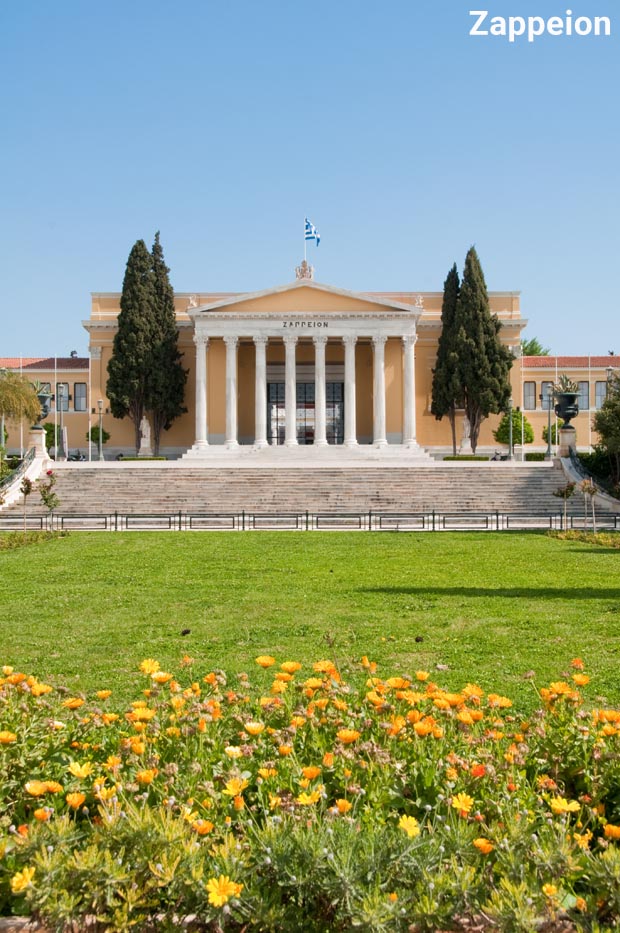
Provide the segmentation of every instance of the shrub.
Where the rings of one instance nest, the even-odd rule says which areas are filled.
[[[108,931],[174,929],[191,914],[194,930],[305,933],[361,929],[377,931],[437,930],[492,915],[504,930],[552,929],[560,910],[583,929],[614,928],[620,921],[620,710],[585,707],[581,692],[590,681],[579,658],[562,678],[539,690],[541,708],[525,722],[506,696],[467,683],[458,693],[442,689],[422,669],[411,676],[381,677],[367,657],[347,679],[335,663],[324,659],[302,674],[298,663],[260,655],[254,684],[244,672],[234,680],[185,656],[177,677],[149,658],[140,665],[146,688],[128,708],[116,710],[105,688],[92,697],[73,695],[5,666],[0,682],[3,716],[0,734],[0,913],[35,914],[56,930],[72,924],[84,930],[88,916]]]
[[[540,462],[545,460],[545,453],[541,452],[525,452],[525,460],[529,462]]]
[[[519,409],[512,409],[513,444],[521,444],[522,437],[525,444],[533,443],[534,439],[534,432],[531,424]],[[510,424],[508,412],[501,419],[497,429],[493,432],[493,436],[497,443],[505,444],[509,444],[510,438]]]
[[[451,455],[442,457],[444,461],[489,461],[489,456],[474,455]]]

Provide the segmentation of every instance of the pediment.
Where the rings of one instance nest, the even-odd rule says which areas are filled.
[[[257,292],[238,295],[187,310],[191,318],[198,319],[220,312],[238,315],[259,316],[266,314],[306,315],[311,314],[385,314],[391,312],[409,312],[415,320],[421,310],[415,306],[364,293],[353,292],[311,281],[301,280],[290,284]]]

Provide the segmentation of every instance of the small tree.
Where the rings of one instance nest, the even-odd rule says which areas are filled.
[[[46,447],[48,451],[54,450],[56,452],[58,446],[58,442],[60,434],[60,427],[51,422],[45,422],[42,426],[45,432],[45,439]]]
[[[598,487],[587,478],[579,483],[579,489],[584,497],[585,523],[585,527],[587,530],[588,520],[588,501],[590,502],[593,528],[593,532],[596,533],[596,523],[594,502],[594,498],[598,491]]]
[[[99,442],[99,425],[95,425],[91,427],[90,432],[87,432],[85,436],[87,441],[90,440],[94,446],[98,446]],[[102,438],[101,442],[104,446],[109,440],[112,435],[102,427],[101,438]]]
[[[456,314],[460,283],[456,262],[445,280],[441,315],[442,329],[439,339],[436,365],[433,371],[431,412],[438,421],[447,416],[451,425],[453,455],[456,455],[456,411],[461,403],[461,391],[458,368],[458,344],[456,326]]]
[[[499,338],[501,323],[490,311],[485,279],[476,250],[473,246],[468,252],[457,305],[456,322],[458,336],[459,374],[465,413],[470,425],[471,446],[475,454],[482,421],[490,414],[505,411],[511,392],[509,377],[514,358],[508,348],[503,346]]]
[[[566,530],[567,526],[567,501],[574,495],[576,487],[576,482],[569,482],[564,486],[558,487],[553,493],[554,497],[563,499],[564,504],[563,509],[563,529]]]
[[[56,476],[51,469],[46,472],[46,480],[40,479],[38,482],[38,488],[41,500],[43,504],[48,510],[50,514],[57,508],[60,503],[58,495],[53,491],[57,480]]]
[[[40,416],[41,412],[41,406],[35,390],[27,378],[20,374],[3,368],[0,372],[0,415],[8,419],[20,421],[24,418],[30,424],[35,424]]]
[[[34,488],[34,483],[27,477],[23,477],[20,487],[20,491],[23,496],[24,522],[24,534],[27,530],[27,500]]]
[[[551,441],[552,445],[556,445],[558,443],[559,431],[563,426],[564,423],[562,419],[557,419],[557,422],[552,420],[551,427]],[[546,443],[548,443],[549,434],[548,425],[544,425],[542,432],[542,440]]]
[[[534,440],[534,432],[530,423],[524,415],[519,409],[512,409],[512,422],[513,428],[512,435],[513,443],[521,443],[522,437],[525,444],[531,444]],[[505,444],[509,444],[510,439],[509,420],[509,416],[506,412],[500,422],[497,429],[493,432],[493,436],[497,443]]]

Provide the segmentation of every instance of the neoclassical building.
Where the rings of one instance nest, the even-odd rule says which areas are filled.
[[[431,413],[432,378],[441,326],[442,292],[354,292],[316,282],[305,262],[292,283],[252,293],[176,293],[175,306],[183,364],[188,371],[185,403],[187,410],[162,436],[160,453],[197,459],[235,458],[281,447],[299,457],[338,456],[419,458],[429,449],[450,451],[451,435],[447,418],[439,423]],[[112,418],[106,393],[107,371],[120,308],[120,293],[93,293],[89,318],[83,324],[89,335],[89,358],[30,358],[19,362],[22,371],[49,385],[55,400],[49,420],[62,421],[69,449],[96,456],[86,441],[89,428],[101,419],[111,436],[105,450],[107,458],[135,451],[133,423]],[[500,339],[516,355],[512,372],[513,404],[523,408],[535,431],[535,445],[543,450],[542,430],[549,420],[546,387],[563,371],[580,383],[582,410],[576,422],[578,444],[585,447],[594,442],[590,413],[602,403],[608,371],[616,366],[616,357],[520,357],[521,333],[527,322],[521,317],[519,292],[490,292],[490,307],[501,323]],[[482,451],[497,448],[492,433],[499,420],[496,415],[483,422],[478,444]],[[467,432],[459,417],[459,439],[466,450]],[[14,431],[8,447],[19,447]],[[0,362],[17,369],[15,360]]]

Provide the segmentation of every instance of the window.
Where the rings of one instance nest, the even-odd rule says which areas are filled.
[[[536,382],[529,381],[523,383],[523,406],[524,410],[536,410]]]
[[[553,392],[553,382],[549,381],[543,381],[541,384],[541,391],[542,397],[541,404],[541,408],[547,412],[549,408],[553,409],[554,405]],[[551,400],[549,400],[549,390],[551,390]]]
[[[598,410],[602,407],[607,395],[607,381],[596,381],[595,386],[595,409]]]
[[[83,412],[87,411],[87,394],[86,390],[87,388],[86,383],[76,383],[74,385],[74,410],[77,412]]]
[[[69,383],[56,383],[56,411],[69,411]]]
[[[588,381],[579,381],[578,384],[579,389],[578,404],[580,412],[589,410],[590,404],[590,389]]]

